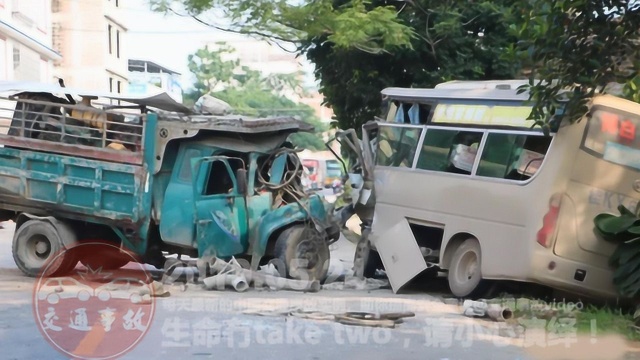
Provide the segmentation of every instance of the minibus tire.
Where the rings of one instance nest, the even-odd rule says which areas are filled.
[[[34,219],[27,221],[18,228],[15,233],[12,244],[12,252],[14,261],[19,269],[26,275],[30,277],[39,277],[37,276],[49,277],[66,275],[74,269],[77,263],[77,259],[72,251],[68,251],[65,247],[61,235],[53,224],[45,220]]]
[[[469,238],[462,243],[455,251],[450,262],[448,272],[448,281],[450,289],[453,295],[457,297],[475,297],[484,290],[485,283],[482,278],[481,269],[481,249],[478,240],[474,238]],[[475,270],[471,278],[466,274],[470,266],[475,266]],[[473,265],[473,257],[475,257],[475,265]]]
[[[316,280],[323,282],[326,278],[328,273],[330,254],[329,247],[325,238],[313,227],[309,225],[294,225],[284,230],[278,237],[275,244],[274,253],[275,257],[285,264],[285,268],[286,276],[293,279],[304,280]],[[314,265],[304,270],[306,274],[300,274],[295,268],[295,259],[299,258],[306,259]]]

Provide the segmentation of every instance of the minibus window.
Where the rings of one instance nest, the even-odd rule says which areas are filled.
[[[376,158],[376,165],[398,167],[406,167],[411,168],[413,165],[413,160],[415,156],[417,146],[421,133],[422,129],[416,128],[410,128],[390,126],[380,126],[378,136],[378,146]]]
[[[489,133],[476,174],[479,176],[508,179],[517,180],[526,180],[535,174],[541,165],[547,152],[551,142],[551,137],[535,135],[512,134],[506,133]]]
[[[482,140],[482,132],[464,131],[450,129],[434,129],[432,128],[427,130],[417,165],[419,169],[466,174],[470,174],[474,163],[480,141]]]

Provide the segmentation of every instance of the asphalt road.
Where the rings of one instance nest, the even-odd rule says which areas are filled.
[[[251,288],[242,294],[234,291],[209,291],[196,284],[167,284],[168,297],[156,298],[152,305],[131,305],[128,319],[123,307],[121,322],[114,322],[110,332],[99,332],[101,321],[90,320],[94,327],[91,331],[76,330],[69,325],[81,326],[74,308],[48,305],[36,312],[33,299],[35,280],[22,275],[13,262],[11,251],[12,223],[0,232],[0,247],[5,250],[0,253],[0,342],[3,359],[67,359],[73,357],[62,350],[77,354],[82,351],[95,357],[99,347],[105,355],[132,339],[141,339],[119,358],[126,359],[442,359],[608,359],[623,358],[626,344],[604,337],[578,337],[566,347],[556,336],[554,346],[549,338],[527,331],[523,333],[523,326],[516,323],[499,323],[463,317],[459,306],[445,304],[441,297],[422,293],[394,294],[388,289],[366,290],[322,290],[314,294],[291,291],[271,291]],[[338,314],[348,311],[387,312],[413,312],[415,316],[406,319],[394,329],[344,325],[319,315]],[[337,274],[347,272],[354,245],[342,239],[333,250],[332,271]],[[317,313],[310,319],[294,311],[298,316],[282,315],[296,308]],[[148,323],[136,322],[137,308],[147,316],[154,314]],[[45,312],[57,310],[57,317],[47,323]],[[87,309],[99,301],[93,298],[83,304]],[[108,349],[100,347],[101,342],[113,341]],[[72,288],[64,287],[59,294],[69,293]],[[59,333],[51,332],[56,325]]]

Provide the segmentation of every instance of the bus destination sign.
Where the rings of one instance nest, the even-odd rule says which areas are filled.
[[[438,104],[434,112],[432,123],[447,123],[492,126],[506,126],[524,128],[530,128],[534,125],[534,121],[527,119],[531,113],[533,107],[527,106],[497,106],[475,105],[445,104]]]

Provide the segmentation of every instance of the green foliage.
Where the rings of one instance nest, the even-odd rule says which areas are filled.
[[[362,124],[380,115],[381,101],[380,91],[386,87],[432,87],[439,83],[452,80],[474,80],[507,79],[516,77],[520,73],[519,59],[503,55],[515,52],[517,38],[508,34],[508,27],[513,18],[512,9],[517,1],[454,1],[422,0],[410,2],[382,1],[377,0],[370,3],[369,8],[396,6],[398,21],[414,30],[416,36],[411,39],[411,46],[397,49],[391,52],[374,54],[335,46],[326,36],[310,37],[300,48],[316,66],[316,75],[327,103],[332,107],[341,128],[355,128],[359,130]],[[348,2],[335,0],[335,6]]]
[[[620,215],[618,216],[604,213],[597,216],[594,220],[596,232],[604,239],[617,244],[618,246],[610,258],[610,265],[615,268],[613,276],[613,281],[619,292],[623,296],[631,298],[637,298],[640,294],[640,219],[637,208],[635,213],[621,205],[618,208]]]
[[[232,54],[235,50],[221,42],[218,49],[210,49],[206,47],[189,56],[189,67],[196,79],[193,90],[185,94],[185,103],[193,104],[200,97],[205,94],[209,94],[228,103],[236,113],[248,116],[264,117],[277,116],[295,116],[315,127],[315,133],[302,133],[292,135],[291,140],[296,146],[313,150],[321,150],[325,148],[320,134],[329,127],[318,119],[312,108],[304,104],[295,103],[284,95],[288,93],[303,94],[303,90],[298,79],[298,74],[273,74],[265,75],[260,72],[244,67],[239,67],[238,61],[224,59],[225,55]]]
[[[231,60],[223,60],[223,56],[234,53],[234,49],[223,43],[218,43],[219,49],[213,50],[205,47],[188,56],[188,67],[190,71],[196,78],[194,87],[197,92],[204,94],[214,91],[218,85],[229,83],[233,77],[234,71],[239,65],[237,61]]]
[[[510,27],[510,34],[521,39],[516,54],[520,61],[531,66],[530,83],[525,88],[530,90],[534,108],[531,116],[541,127],[549,124],[565,101],[563,118],[571,122],[577,121],[587,112],[589,100],[593,95],[603,92],[608,84],[613,83],[625,84],[624,96],[636,101],[640,98],[637,91],[639,63],[640,7],[632,1],[611,0],[607,1],[585,0],[532,0],[521,3],[520,9],[517,13],[518,19]]]
[[[316,66],[315,75],[320,82],[325,101],[334,111],[339,127],[360,129],[361,125],[379,115],[381,103],[380,91],[388,86],[415,87],[430,87],[447,80],[477,80],[514,78],[520,71],[516,48],[517,39],[508,33],[509,26],[514,20],[513,9],[520,6],[522,2],[513,0],[457,1],[425,0],[402,1],[380,0],[322,0],[293,2],[284,0],[201,1],[197,0],[153,0],[157,10],[165,12],[182,4],[181,9],[210,25],[246,34],[257,35],[273,40],[295,44],[299,54],[304,55]],[[221,26],[218,21],[204,18],[210,9],[230,20],[229,24]]]
[[[355,0],[342,2],[341,6],[334,6],[334,0],[299,1],[295,2],[284,0],[240,0],[234,1],[212,0],[151,0],[152,7],[157,11],[167,12],[180,6],[192,16],[198,17],[211,10],[231,21],[224,28],[241,33],[265,36],[273,39],[295,43],[314,37],[324,36],[338,48],[355,48],[376,53],[394,48],[408,46],[413,34],[412,28],[398,21],[395,6],[370,7],[368,0]],[[210,21],[211,25],[216,26],[214,21]]]

